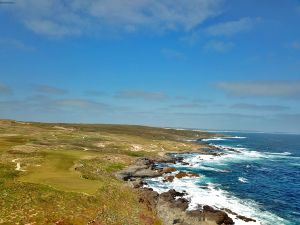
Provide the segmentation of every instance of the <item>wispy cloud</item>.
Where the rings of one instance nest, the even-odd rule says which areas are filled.
[[[12,89],[8,86],[4,84],[0,83],[0,96],[2,94],[3,95],[7,95],[12,94]]]
[[[204,45],[204,49],[207,51],[213,51],[221,53],[225,53],[229,51],[234,48],[234,43],[230,42],[225,42],[216,40],[212,40],[208,42]]]
[[[208,35],[215,36],[230,36],[234,35],[238,33],[250,31],[254,26],[257,22],[261,20],[260,18],[253,18],[245,17],[247,18],[242,18],[238,20],[221,23],[213,25],[207,28],[205,31]]]
[[[34,88],[34,90],[40,93],[45,94],[58,94],[56,95],[66,94],[67,92],[67,90],[61,88],[48,85],[35,85]]]
[[[0,44],[1,48],[12,48],[23,51],[34,51],[35,49],[35,48],[19,40],[12,38],[0,38]]]
[[[289,46],[294,49],[296,50],[300,50],[300,42],[296,41],[292,42]]]
[[[41,20],[30,20],[25,22],[26,27],[38,34],[40,34],[55,37],[60,37],[69,35],[77,35],[81,34],[81,30],[79,28],[66,25],[57,23],[53,21],[44,19],[39,19]]]
[[[234,120],[238,118],[241,119],[262,119],[263,117],[264,116],[251,115],[235,113],[190,113],[186,112],[188,113],[174,113],[174,115],[186,117],[206,117],[211,119],[212,121],[214,118],[223,119]]]
[[[171,59],[182,60],[186,58],[185,54],[183,54],[183,53],[173,49],[164,48],[162,49],[161,50],[162,55],[168,59]]]
[[[287,110],[290,108],[286,106],[276,105],[261,105],[253,104],[239,103],[231,106],[231,108],[236,109],[248,110],[259,111],[272,111],[270,112],[278,111],[282,111]]]
[[[52,101],[53,105],[55,106],[71,108],[77,108],[91,110],[96,110],[94,109],[102,110],[106,110],[110,107],[107,104],[94,101],[86,99],[58,99],[60,100],[56,100]]]
[[[50,36],[59,37],[70,35],[77,35],[89,31],[108,29],[108,27],[113,30],[128,32],[133,32],[140,29],[152,29],[161,31],[170,30],[189,30],[197,26],[207,19],[221,13],[223,0],[189,0],[185,1],[177,0],[168,0],[164,1],[156,0],[101,0],[87,1],[73,0],[67,1],[51,0],[23,0],[14,5],[12,11],[23,23],[28,28],[36,33]]]
[[[292,80],[286,81],[271,80],[267,81],[242,81],[224,82],[220,82],[215,85],[217,88],[232,96],[243,97],[276,97],[294,99],[300,99],[300,80]]]
[[[169,97],[165,94],[160,92],[156,92],[138,91],[121,91],[117,93],[116,93],[115,97],[117,98],[130,99],[138,99],[147,100],[151,100],[160,101],[165,100]]]
[[[63,110],[84,110],[85,112],[100,111],[105,111],[114,109],[109,105],[104,103],[82,98],[60,98],[56,99],[41,95],[34,95],[36,96],[31,96],[24,99],[18,99],[12,100],[0,101],[1,110],[11,111],[14,110],[19,110],[21,113],[25,111],[36,111],[37,114],[44,111],[59,112]]]
[[[88,90],[84,92],[86,95],[93,96],[103,96],[107,95],[107,93],[103,91],[95,90]]]
[[[170,108],[180,108],[184,109],[203,108],[206,106],[201,104],[195,103],[182,103],[184,104],[180,104],[170,105]]]

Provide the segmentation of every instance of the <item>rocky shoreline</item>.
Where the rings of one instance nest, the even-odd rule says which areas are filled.
[[[176,171],[174,167],[158,168],[154,164],[161,163],[184,163],[182,158],[175,158],[165,154],[163,157],[155,159],[139,158],[134,165],[130,166],[123,170],[116,173],[116,177],[121,180],[128,182],[129,185],[139,191],[140,197],[139,201],[147,205],[148,208],[155,212],[165,225],[170,225],[174,224],[181,225],[211,225],[215,224],[222,225],[230,225],[235,223],[229,215],[233,215],[237,218],[246,222],[255,222],[255,220],[235,213],[228,209],[214,209],[212,206],[206,205],[199,206],[196,210],[188,210],[189,202],[185,197],[186,193],[184,192],[180,193],[172,189],[166,192],[159,194],[152,189],[145,187],[146,183],[144,181],[145,178],[159,177],[165,175],[163,182],[172,182],[175,177],[179,179],[186,177],[196,177],[200,175],[189,172],[178,171],[175,175],[171,173]],[[216,153],[209,153],[210,154],[217,156]],[[207,155],[209,151],[205,151]]]

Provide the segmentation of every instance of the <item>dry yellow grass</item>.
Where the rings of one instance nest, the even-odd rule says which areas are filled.
[[[195,150],[202,146],[185,140],[191,139],[204,138],[212,135],[204,132],[187,131],[138,126],[110,125],[46,124],[0,120],[0,224],[85,224],[90,221],[94,220],[100,224],[160,224],[154,214],[138,201],[138,194],[113,176],[115,172],[134,162],[137,156],[157,157],[165,152]]]

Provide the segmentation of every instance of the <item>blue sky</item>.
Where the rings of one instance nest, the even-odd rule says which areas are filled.
[[[187,127],[194,128],[250,130],[276,132],[300,132],[300,2],[295,0],[262,0],[258,1],[218,0],[88,0],[13,0],[14,4],[0,4],[0,117],[21,120],[56,122],[109,123],[142,124],[158,126]]]

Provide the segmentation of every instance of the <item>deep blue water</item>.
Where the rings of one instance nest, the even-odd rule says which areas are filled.
[[[226,133],[224,134],[242,138],[226,138],[211,140],[203,140],[207,143],[219,148],[223,148],[224,155],[213,157],[209,155],[193,154],[178,154],[190,165],[184,165],[180,163],[175,165],[178,170],[182,170],[195,172],[201,175],[199,178],[175,179],[173,183],[167,182],[163,182],[158,178],[151,179],[147,181],[149,186],[160,192],[173,188],[179,191],[186,190],[192,206],[207,204],[220,208],[228,208],[242,215],[257,219],[257,224],[272,225],[270,224],[282,225],[300,225],[300,135],[282,134],[250,133]],[[245,224],[236,218],[236,224]],[[159,166],[174,166],[172,164]],[[200,188],[205,186],[209,188]]]
[[[219,173],[212,171],[200,171],[213,179],[218,183],[222,185],[222,188],[233,193],[237,196],[242,199],[246,198],[255,200],[257,203],[261,204],[263,209],[270,211],[293,224],[300,224],[300,135],[282,134],[248,133],[227,133],[228,135],[247,137],[243,139],[235,138],[237,139],[213,140],[207,142],[218,145],[242,148],[246,148],[250,151],[255,151],[263,154],[257,158],[246,160],[230,160],[225,164],[216,166],[223,169],[228,169],[230,173]],[[239,182],[238,177],[245,178],[247,182],[243,183]]]

